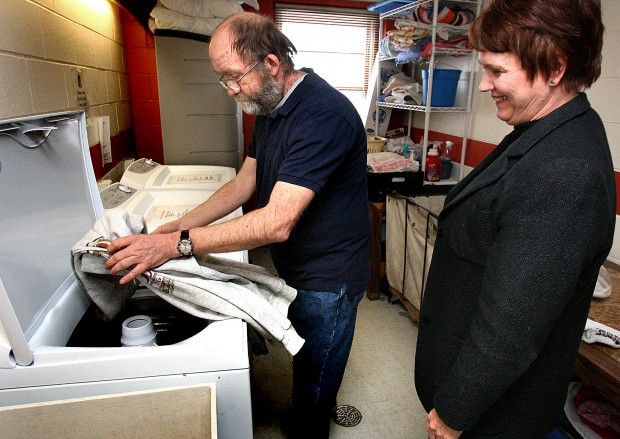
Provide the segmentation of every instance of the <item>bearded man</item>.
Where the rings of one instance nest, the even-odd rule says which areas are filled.
[[[173,258],[199,253],[215,253],[245,250],[268,245],[279,276],[299,292],[290,307],[288,317],[305,344],[293,358],[293,407],[288,438],[329,438],[330,420],[351,348],[358,303],[362,299],[370,274],[370,223],[366,178],[366,137],[363,123],[351,102],[310,69],[295,70],[292,57],[297,51],[287,37],[268,18],[252,13],[240,13],[227,18],[216,30],[211,39],[209,53],[213,69],[230,96],[241,105],[245,113],[257,115],[247,156],[238,174],[205,202],[182,217],[162,226],[150,235],[137,235],[117,239],[107,248],[111,257],[106,265],[114,274],[130,269],[120,282],[127,283],[148,269]],[[255,195],[257,208],[236,219],[215,225],[208,225],[231,213]],[[179,241],[191,242],[193,249],[188,252]]]

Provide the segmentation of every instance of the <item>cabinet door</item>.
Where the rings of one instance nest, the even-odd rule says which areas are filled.
[[[240,122],[241,112],[236,103],[228,96],[226,91],[218,82],[219,76],[212,71],[208,53],[209,43],[180,37],[156,36],[155,41],[163,143],[165,163],[177,165],[212,165],[233,167],[238,169],[242,159]]]

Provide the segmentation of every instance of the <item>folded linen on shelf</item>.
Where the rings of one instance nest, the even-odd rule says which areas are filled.
[[[395,152],[391,152],[383,151],[384,152],[368,153],[367,156],[367,162],[376,162],[392,160],[398,160],[403,158],[403,156]]]
[[[470,25],[457,25],[438,23],[436,27],[436,34],[439,38],[446,39],[458,36],[467,36]],[[432,25],[415,21],[403,19],[395,20],[395,25],[396,29],[417,29],[417,32],[422,36],[430,36],[432,29]]]
[[[461,8],[457,6],[452,6],[440,4],[438,8],[437,22],[456,25],[465,25],[471,23],[475,16],[474,12],[468,9]],[[414,10],[411,15],[414,20],[430,24],[433,20],[434,11],[434,7],[433,3],[428,5],[423,5]]]
[[[383,94],[388,94],[397,87],[415,85],[416,81],[402,72],[398,73],[392,74],[387,81],[386,85],[383,89]]]
[[[417,172],[420,168],[420,164],[413,159],[404,158],[400,156],[402,158],[389,160],[379,161],[367,161],[366,163],[369,172],[377,173],[388,172]]]
[[[254,9],[259,10],[259,6],[256,0],[245,0],[241,1],[233,0],[159,0],[151,12],[148,24],[152,33],[156,29],[175,30],[193,33],[201,35],[211,36],[217,26],[226,18],[237,13],[244,12],[240,3],[245,3],[253,7]]]
[[[470,50],[472,47],[467,36],[457,36],[452,38],[445,40],[438,38],[435,44],[435,48],[452,49],[466,50]],[[420,57],[423,59],[429,59],[431,53],[433,49],[431,42],[427,42],[424,47],[420,53]]]
[[[237,0],[159,0],[162,5],[166,8],[191,17],[216,18],[225,18],[236,13],[242,12],[243,9]],[[253,6],[255,10],[259,10],[257,2],[248,0],[243,2]]]
[[[296,332],[287,316],[289,306],[298,292],[262,267],[217,257],[206,255],[205,256],[174,259],[146,272],[137,278],[139,282],[164,300],[192,315],[209,320],[221,320],[234,317],[243,319],[267,339],[280,341],[293,356],[301,349],[304,341]],[[108,243],[119,237],[140,233],[144,228],[143,218],[123,211],[110,211],[97,221],[92,228],[71,250],[72,266],[80,286],[104,315],[111,320],[122,309],[137,289],[135,282],[122,286],[118,284],[119,277],[111,274],[104,265],[108,258],[107,249]]]
[[[196,17],[188,16],[161,6],[155,6],[150,14],[149,23],[149,28],[153,33],[157,29],[174,30],[188,32],[201,35],[211,36],[216,28],[224,19],[222,18],[214,18]]]
[[[406,86],[400,86],[394,87],[390,93],[390,95],[385,97],[384,101],[390,103],[402,104],[417,105],[422,105],[423,99],[420,93],[416,92],[417,84],[413,84]]]

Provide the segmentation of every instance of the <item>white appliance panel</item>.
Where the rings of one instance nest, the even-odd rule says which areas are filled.
[[[236,170],[232,167],[200,165],[161,165],[149,159],[142,158],[133,162],[125,171],[121,179],[120,183],[135,189],[152,191],[167,190],[217,190],[236,176]]]

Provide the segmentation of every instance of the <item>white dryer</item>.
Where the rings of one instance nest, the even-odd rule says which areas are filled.
[[[120,182],[104,187],[100,192],[101,200],[105,211],[121,209],[144,218],[145,233],[151,233],[160,226],[182,216],[211,197],[217,189],[197,188],[176,188],[168,187],[157,190],[145,189],[136,189]],[[213,255],[248,263],[249,259],[247,251],[237,251],[239,252],[218,253]],[[244,213],[240,207],[228,215],[212,223],[217,224],[239,217]],[[180,165],[176,168],[183,168],[185,165]]]
[[[117,324],[106,325],[92,318],[91,302],[78,286],[71,268],[70,248],[85,234],[104,211],[97,187],[89,153],[83,112],[68,112],[20,119],[0,121],[0,224],[4,232],[0,236],[0,406],[5,406],[210,382],[216,383],[217,427],[220,438],[241,439],[252,437],[252,426],[248,342],[246,323],[238,319],[213,322],[199,321],[165,305],[160,299],[142,291],[136,294],[124,312],[151,315],[162,331],[159,346],[121,348]]]
[[[153,191],[166,190],[188,190],[195,189],[200,190],[205,189],[215,191],[235,177],[236,173],[234,168],[221,166],[197,165],[162,165],[150,159],[142,158],[133,162],[123,173],[120,183],[136,189]]]

